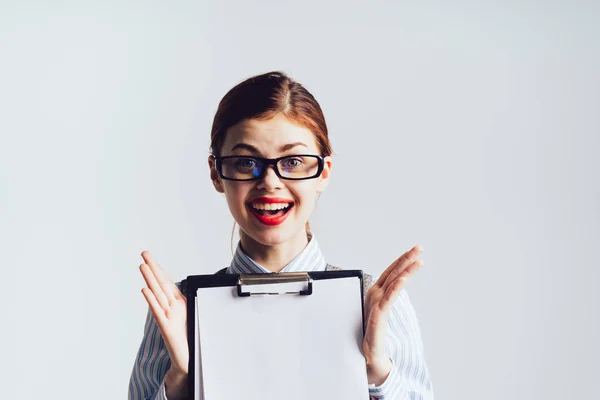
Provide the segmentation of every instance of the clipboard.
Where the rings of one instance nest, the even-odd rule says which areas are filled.
[[[364,313],[363,272],[359,270],[290,273],[202,275],[187,276],[186,283],[188,344],[190,353],[188,373],[188,398],[195,400],[231,400],[241,398],[249,400],[302,399],[318,400],[322,399],[369,400],[365,360],[361,350],[365,330]]]

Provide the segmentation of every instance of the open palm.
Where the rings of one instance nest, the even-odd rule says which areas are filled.
[[[386,333],[390,311],[392,306],[398,297],[406,282],[423,264],[422,260],[417,259],[422,250],[421,246],[415,246],[392,263],[383,273],[376,282],[367,292],[365,301],[366,317],[367,322],[363,344],[363,351],[366,359],[369,382],[381,385],[391,370],[391,361],[386,352]]]
[[[147,301],[163,337],[171,362],[170,370],[177,373],[187,375],[189,358],[189,351],[187,339],[187,315],[186,298],[174,283],[164,272],[148,251],[141,252],[144,262],[139,268],[148,287],[142,289],[143,294]]]

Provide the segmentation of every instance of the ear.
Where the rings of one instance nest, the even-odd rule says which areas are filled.
[[[324,156],[324,167],[322,172],[319,178],[319,183],[317,187],[317,191],[318,193],[322,193],[325,189],[328,186],[331,174],[332,164],[332,160],[330,156],[326,156],[325,158]]]
[[[216,190],[220,193],[224,193],[224,191],[221,178],[216,170],[215,163],[215,159],[213,155],[211,154],[208,158],[208,163],[210,171],[210,178]]]

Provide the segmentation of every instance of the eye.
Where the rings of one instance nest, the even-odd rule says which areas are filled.
[[[282,160],[282,166],[287,169],[300,167],[303,163],[303,159],[298,157],[294,157],[292,158],[287,158]]]
[[[255,159],[247,157],[240,157],[236,159],[234,164],[236,168],[241,169],[253,169],[255,168],[257,163]]]

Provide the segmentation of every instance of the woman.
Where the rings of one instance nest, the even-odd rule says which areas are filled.
[[[216,190],[224,194],[233,217],[240,227],[240,239],[232,261],[224,273],[258,273],[325,270],[327,266],[308,222],[319,196],[328,185],[332,166],[331,152],[326,123],[319,104],[305,88],[281,72],[271,72],[250,78],[231,89],[221,101],[213,122],[211,137],[211,153],[208,159],[211,179]],[[417,318],[404,287],[406,282],[424,263],[418,258],[422,249],[417,245],[391,264],[365,294],[366,331],[363,343],[370,395],[379,399],[432,399],[433,395],[431,382],[425,361]],[[189,359],[186,328],[186,301],[181,282],[172,283],[148,251],[144,251],[140,270],[148,287],[141,290],[149,305],[143,338],[130,379],[129,399],[184,399],[187,395],[187,372]]]

